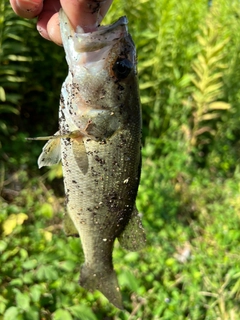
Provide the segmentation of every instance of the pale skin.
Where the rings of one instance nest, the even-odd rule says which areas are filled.
[[[15,13],[24,18],[31,19],[37,17],[37,29],[41,35],[43,37],[56,43],[61,46],[62,42],[60,32],[58,14],[59,9],[62,7],[69,19],[74,29],[78,26],[81,26],[85,32],[90,32],[95,31],[98,26],[107,12],[113,0],[43,0],[10,0],[10,3]]]

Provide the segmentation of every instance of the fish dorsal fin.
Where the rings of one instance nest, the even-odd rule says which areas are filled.
[[[79,168],[82,172],[84,174],[86,174],[88,170],[88,157],[86,152],[86,148],[83,141],[82,137],[78,137],[80,138],[73,138],[72,143],[72,148],[73,154]]]
[[[127,225],[123,231],[118,238],[119,241],[122,247],[130,251],[137,251],[142,249],[146,244],[146,238],[144,230],[142,224],[141,219],[137,210],[136,207],[134,207],[132,215]]]
[[[51,138],[44,146],[40,155],[38,159],[38,167],[40,168],[44,166],[49,166],[60,163],[61,158],[61,139],[60,137],[56,137],[52,136],[55,138]],[[57,132],[56,135],[58,134]]]

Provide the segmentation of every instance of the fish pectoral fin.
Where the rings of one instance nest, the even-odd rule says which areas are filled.
[[[140,250],[145,247],[146,243],[146,237],[144,229],[142,225],[141,219],[137,210],[136,207],[134,207],[132,215],[128,223],[123,231],[118,238],[119,241],[122,247],[130,251],[136,251]]]
[[[116,307],[123,310],[122,298],[117,278],[116,272],[111,268],[106,268],[99,271],[93,269],[89,266],[87,264],[83,264],[81,270],[79,284],[84,288],[91,291],[98,290]]]
[[[45,144],[40,155],[38,159],[38,167],[40,168],[44,166],[49,166],[60,163],[61,157],[61,140],[60,136],[56,135],[58,134],[57,132],[55,136],[51,136],[49,141]],[[35,140],[42,140],[44,139],[36,138],[32,138]]]
[[[79,138],[72,138],[72,148],[73,154],[79,168],[82,172],[84,174],[86,174],[88,170],[88,157],[86,152],[86,148],[83,141],[82,137],[77,137]]]
[[[88,167],[88,160],[84,144],[82,140],[82,135],[81,131],[77,130],[66,134],[60,134],[59,131],[54,134],[56,135],[43,137],[27,138],[27,140],[49,140],[44,146],[40,155],[38,159],[38,164],[39,168],[45,166],[49,166],[60,163],[61,158],[61,138],[71,138],[73,142],[73,150],[74,156],[77,161],[80,168],[86,174]]]
[[[68,213],[69,212],[66,212],[63,217],[63,226],[64,232],[66,236],[72,236],[79,237],[79,234],[71,218]]]

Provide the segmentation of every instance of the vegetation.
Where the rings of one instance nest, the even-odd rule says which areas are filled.
[[[62,49],[36,36],[35,24],[19,18],[13,14],[7,0],[0,0],[0,144],[0,319],[8,320],[43,319],[63,320],[82,319],[86,320],[189,319],[193,320],[240,319],[240,165],[239,161],[240,85],[240,1],[214,0],[210,2],[197,0],[189,4],[188,0],[139,0],[138,5],[132,0],[115,0],[105,22],[116,20],[121,14],[127,14],[130,30],[138,49],[140,90],[143,110],[143,169],[137,204],[141,212],[148,239],[146,248],[140,252],[125,252],[116,241],[114,262],[123,294],[125,311],[116,310],[99,292],[88,293],[78,285],[79,272],[83,259],[79,239],[65,236],[62,230],[61,223],[64,207],[64,197],[61,176],[61,168],[57,166],[38,171],[36,161],[42,147],[39,143],[25,142],[25,136],[51,135],[56,131],[59,93],[67,69]]]

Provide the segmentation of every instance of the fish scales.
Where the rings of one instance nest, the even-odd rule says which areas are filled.
[[[117,237],[121,245],[129,250],[139,250],[145,245],[145,234],[135,204],[140,177],[141,159],[141,113],[137,79],[135,46],[127,30],[127,21],[125,17],[120,18],[117,22],[109,26],[101,27],[95,32],[86,34],[79,27],[75,33],[65,13],[60,10],[60,28],[67,61],[69,68],[69,73],[62,87],[59,115],[59,132],[50,138],[38,160],[39,167],[62,161],[63,174],[66,197],[67,213],[65,221],[65,230],[67,235],[80,235],[85,261],[80,272],[80,285],[89,290],[100,290],[117,308],[123,308],[121,296],[116,274],[113,267],[112,256],[114,242]]]

